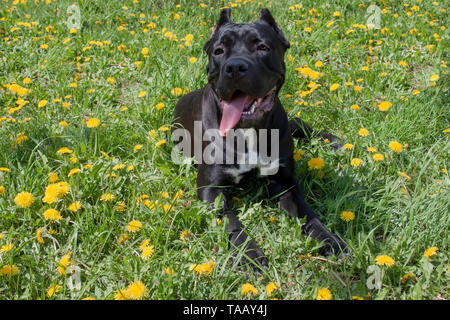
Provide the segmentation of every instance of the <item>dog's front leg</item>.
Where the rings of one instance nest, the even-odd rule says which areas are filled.
[[[244,254],[239,261],[239,265],[244,265],[249,264],[250,260],[257,264],[266,268],[268,267],[268,262],[262,251],[252,239],[247,234],[243,225],[232,211],[230,188],[226,186],[231,184],[220,168],[215,168],[214,166],[200,165],[197,178],[198,192],[198,198],[213,205],[217,197],[221,194],[223,195],[224,205],[223,211],[219,213],[219,218],[228,217],[228,224],[226,228],[229,235],[229,243],[231,247],[244,250]]]

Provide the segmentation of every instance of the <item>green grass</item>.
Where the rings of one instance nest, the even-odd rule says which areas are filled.
[[[273,281],[280,285],[270,298],[289,299],[315,299],[319,289],[328,288],[335,299],[351,299],[354,295],[366,299],[448,299],[449,183],[449,117],[448,32],[449,20],[444,1],[374,2],[381,10],[381,29],[367,29],[367,2],[346,0],[335,2],[301,1],[302,8],[295,8],[296,1],[241,1],[237,2],[181,1],[179,6],[170,1],[77,1],[81,14],[81,30],[69,34],[67,9],[73,1],[6,1],[0,2],[0,168],[0,184],[5,190],[0,196],[0,269],[12,264],[18,268],[17,275],[0,274],[0,299],[114,299],[116,292],[139,280],[146,286],[148,299],[268,299],[265,286]],[[259,9],[268,6],[292,45],[286,55],[287,75],[279,97],[292,117],[298,114],[313,127],[339,136],[354,149],[335,152],[317,140],[297,142],[296,149],[305,151],[295,168],[308,201],[324,223],[347,242],[353,253],[343,260],[319,257],[318,244],[301,233],[301,222],[287,217],[267,196],[267,187],[255,182],[248,190],[238,190],[236,195],[243,203],[235,209],[244,225],[266,254],[271,268],[260,277],[233,267],[224,222],[217,224],[217,214],[196,198],[196,169],[188,165],[177,166],[170,161],[170,131],[158,130],[170,124],[178,96],[171,91],[176,87],[188,92],[205,86],[207,56],[202,50],[222,6],[232,6],[232,17],[237,23],[257,20]],[[367,271],[378,255],[387,255],[395,260],[394,266],[379,266],[384,273],[381,289],[369,289],[365,283],[372,274]],[[68,288],[69,276],[58,273],[58,262],[70,251],[72,264],[81,268],[81,289],[77,291]],[[42,202],[51,172],[70,185],[70,191],[52,204]],[[301,98],[311,79],[301,75],[299,67],[308,67],[322,74],[314,81],[321,86]],[[30,192],[35,200],[30,208],[19,208],[13,199],[22,191]],[[308,160],[314,157],[324,158],[326,166],[319,175],[308,170]],[[188,267],[214,260],[212,273],[199,275]],[[149,260],[143,260],[139,247],[145,239],[155,248]],[[62,218],[53,224],[43,217],[49,207],[58,210]],[[255,285],[259,294],[243,297],[240,290],[245,282]],[[138,232],[127,232],[127,225],[135,219],[143,225]],[[347,223],[339,217],[343,210],[355,212],[355,219]],[[86,120],[97,117],[102,123],[98,128],[87,128]],[[375,147],[385,160],[376,162],[367,147]],[[389,142],[398,141],[403,146],[401,154],[390,150]],[[378,107],[382,101],[389,101],[393,107],[383,113]],[[60,285],[60,291],[51,297],[46,294],[51,285]],[[427,259],[423,255],[429,247],[438,247],[437,253]],[[79,200],[81,207],[76,213],[68,210],[69,205]],[[57,154],[62,146],[71,149],[73,154]],[[363,159],[360,167],[350,165],[353,158]],[[142,194],[157,205],[143,205]],[[105,193],[116,196],[110,201],[100,200]],[[14,85],[30,90],[23,97]],[[369,130],[369,136],[359,136],[360,127]],[[191,235],[184,241],[179,237],[187,229]],[[43,244],[37,241],[36,231],[41,229]],[[401,279],[406,273],[415,275],[402,283]],[[76,168],[82,171],[68,177],[70,170]],[[341,85],[334,91],[328,90],[333,83]],[[165,273],[167,266],[174,270],[173,276]],[[19,97],[27,102],[17,109]],[[157,148],[156,142],[166,139],[166,143]],[[45,107],[37,107],[41,100],[47,100]],[[118,203],[123,203],[125,211],[117,210]],[[196,63],[189,63],[189,57],[197,57]],[[440,77],[433,85],[432,74]],[[186,45],[188,33],[194,38]],[[398,174],[404,171],[410,180]],[[174,199],[180,189],[184,193]]]

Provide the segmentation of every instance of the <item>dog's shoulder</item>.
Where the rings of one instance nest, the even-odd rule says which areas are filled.
[[[175,108],[188,106],[194,104],[192,103],[197,103],[201,102],[201,101],[205,88],[202,88],[188,93],[180,97]]]
[[[202,98],[205,88],[203,88],[188,93],[180,97],[175,107],[174,114],[174,122],[178,122],[180,124],[184,127],[190,127],[192,122],[199,119],[198,114],[201,114],[201,110]]]

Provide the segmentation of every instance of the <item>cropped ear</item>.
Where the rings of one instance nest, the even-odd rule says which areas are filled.
[[[285,37],[282,31],[279,27],[275,20],[268,9],[264,8],[260,10],[260,20],[265,22],[271,26],[273,28],[277,35],[279,39],[285,48],[286,49],[290,47],[290,43]]]
[[[205,44],[203,48],[204,51],[208,52],[210,47],[212,38],[217,34],[217,32],[222,25],[233,22],[231,20],[231,10],[230,8],[226,8],[221,11],[219,19],[210,36],[210,38]]]

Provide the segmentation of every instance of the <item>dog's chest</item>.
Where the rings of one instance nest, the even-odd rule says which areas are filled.
[[[227,168],[225,171],[233,180],[237,185],[245,175],[249,172],[254,169],[258,169],[259,176],[265,176],[272,175],[277,173],[280,165],[280,162],[278,158],[276,159],[265,160],[259,156],[257,152],[253,151],[249,151],[251,152],[246,152],[244,156],[240,160],[237,164],[232,167]]]

